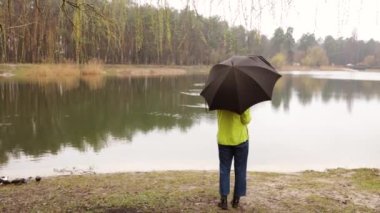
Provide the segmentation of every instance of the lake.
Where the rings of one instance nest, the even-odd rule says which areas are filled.
[[[123,78],[109,77],[92,81],[79,80],[74,82],[17,81],[12,79],[0,79],[0,176],[5,175],[12,177],[60,174],[64,171],[90,171],[101,172],[172,170],[218,170],[218,160],[216,134],[217,128],[215,112],[206,110],[204,101],[199,95],[207,76],[201,75],[186,75],[186,76]],[[248,169],[255,171],[274,171],[287,172],[311,169],[316,170],[340,167],[346,168],[369,167],[380,168],[380,72],[328,71],[295,72],[283,72],[283,77],[277,82],[272,101],[263,102],[251,108],[252,120],[249,126],[250,142]]]

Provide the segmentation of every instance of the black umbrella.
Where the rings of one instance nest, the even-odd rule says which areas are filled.
[[[206,100],[210,110],[223,109],[235,112],[241,114],[247,109],[257,103],[268,100],[271,100],[273,89],[276,82],[281,76],[270,63],[261,56],[234,56],[213,66],[210,73],[204,89],[202,90],[201,94]]]

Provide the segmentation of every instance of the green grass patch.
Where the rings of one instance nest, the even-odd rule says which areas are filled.
[[[372,191],[380,193],[380,170],[378,169],[356,169],[355,172],[352,177],[353,181],[356,185],[362,189],[370,191]]]

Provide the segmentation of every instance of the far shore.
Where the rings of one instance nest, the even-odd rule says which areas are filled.
[[[83,64],[79,65],[73,64],[0,64],[0,77],[6,78],[11,77],[21,79],[46,78],[65,78],[87,76],[87,77],[94,76],[103,76],[126,77],[135,77],[158,76],[174,76],[192,74],[206,74],[212,66],[202,65],[185,66],[169,65],[135,65],[113,64],[102,64],[92,63],[90,64]]]
[[[102,174],[93,174],[43,177],[40,182],[33,181],[19,185],[0,185],[0,212],[23,212],[27,211],[36,212],[219,212],[217,205],[219,199],[218,188],[218,171],[163,171],[161,172],[137,172]],[[367,168],[357,169],[342,169],[338,168],[322,172],[312,171],[307,171],[292,173],[248,172],[247,196],[242,198],[240,207],[231,212],[380,212],[380,170]]]
[[[210,65],[193,65],[189,66],[171,65],[138,65],[116,64],[107,64],[91,63],[89,64],[83,64],[79,65],[73,64],[0,64],[0,78],[10,78],[10,77],[22,79],[45,78],[65,78],[87,76],[104,76],[127,77],[140,77],[169,76],[173,76],[195,74],[208,74],[212,66]],[[277,69],[279,72],[286,71],[346,71],[351,69],[341,66],[324,66],[318,67],[296,66],[291,66],[287,65]]]

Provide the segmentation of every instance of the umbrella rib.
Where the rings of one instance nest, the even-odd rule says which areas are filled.
[[[273,74],[274,74],[278,76],[278,78],[282,76],[277,72],[275,70],[269,69],[266,67],[259,65],[255,65],[255,67],[262,69],[266,69],[264,70],[269,71]],[[244,74],[248,76],[252,79],[259,85],[260,85],[261,88],[263,88],[261,84],[260,83],[256,81],[256,79],[252,77],[248,74],[247,74],[245,70],[241,70]],[[249,69],[253,67],[251,66],[238,66],[241,68],[245,68]],[[267,94],[267,92],[263,89],[262,89],[269,98],[271,97],[271,94]],[[277,78],[276,82],[278,80]]]
[[[264,66],[269,66],[271,68],[275,70],[275,68],[262,56],[256,55],[258,56],[253,55],[249,55],[251,56],[247,56],[253,61],[256,61],[255,58],[256,57],[260,59],[261,59],[261,61],[266,65]]]
[[[241,109],[241,104],[239,100],[240,100],[238,96],[239,96],[239,92],[237,91],[239,91],[238,86],[239,88],[239,84],[237,80],[237,72],[234,70],[237,68],[232,68],[234,69],[233,71],[234,75],[234,79],[236,87],[235,86],[236,92],[237,99],[236,97],[236,99],[239,110]]]
[[[219,78],[218,77],[218,81],[214,81],[214,84],[217,83],[219,84],[215,90],[218,91],[219,88],[222,84],[224,80],[228,75],[230,71],[228,71],[223,74],[225,75]],[[210,102],[210,106],[211,106],[216,96],[215,94],[212,98],[212,100]],[[211,85],[210,83],[209,87]]]
[[[218,64],[214,65],[211,69],[210,75],[212,71],[212,70],[216,68],[217,67],[230,67],[228,65],[222,64]],[[210,79],[208,79],[206,84],[208,85],[206,87],[210,85],[211,82],[210,81],[209,83]]]
[[[244,72],[246,71],[241,70],[244,75],[249,77],[250,78],[260,86],[258,87],[262,90],[269,100],[271,100],[271,96],[268,94],[267,93],[263,88],[261,85],[262,84],[260,84],[255,80],[257,79],[255,79],[246,73]]]
[[[280,76],[280,74],[274,70],[270,69],[267,69],[269,68],[264,66],[258,65],[254,65],[256,66],[237,66],[243,68],[248,68],[257,67],[263,69],[264,69],[271,72],[276,74]]]
[[[213,81],[206,83],[205,87],[204,88],[201,93],[202,95],[202,92],[206,91],[207,89],[216,83],[218,83],[218,80],[221,78],[217,79]],[[216,66],[215,64],[211,70],[210,75],[212,71],[213,71],[214,67],[219,66],[226,66],[228,65],[221,64],[217,64]],[[208,81],[211,79],[206,80]]]

